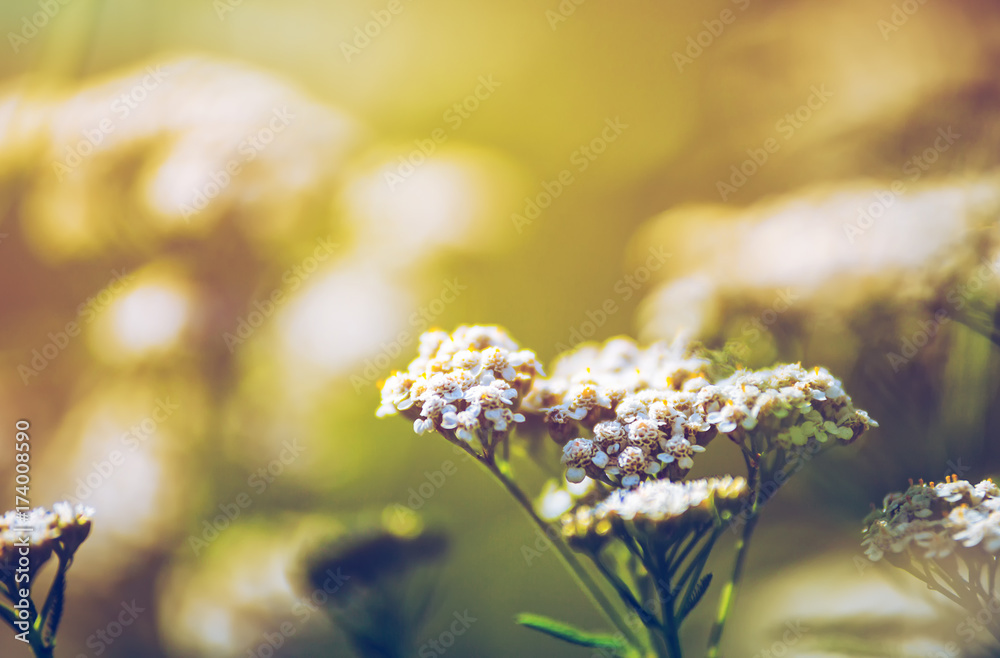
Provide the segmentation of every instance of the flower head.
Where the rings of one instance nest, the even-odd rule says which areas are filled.
[[[918,482],[903,492],[891,493],[886,496],[880,509],[876,509],[867,519],[862,542],[870,559],[876,562],[886,556],[894,561],[897,555],[909,554],[918,559],[934,559],[947,557],[962,549],[968,549],[962,555],[972,555],[968,550],[992,557],[1000,550],[1000,492],[990,479],[975,485],[953,476],[938,484]]]
[[[24,541],[28,541],[29,579],[51,558],[53,552],[63,560],[70,559],[90,533],[94,511],[89,507],[62,502],[54,504],[51,511],[41,507],[25,512],[8,511],[0,519],[0,581],[12,580],[17,567]]]
[[[521,410],[542,419],[554,441],[561,444],[578,437],[590,438],[607,458],[571,468],[573,472],[567,474],[571,482],[585,474],[611,485],[629,487],[651,478],[682,479],[715,436],[725,435],[749,451],[799,451],[817,444],[851,443],[868,428],[878,426],[865,412],[855,409],[839,381],[823,368],[808,370],[796,364],[755,371],[741,370],[715,384],[709,379],[710,362],[688,354],[682,346],[657,343],[642,349],[630,340],[616,338],[600,346],[586,345],[558,358],[551,377],[535,380]]]
[[[679,527],[711,523],[725,514],[738,511],[750,495],[745,478],[726,476],[685,482],[647,481],[635,488],[616,490],[594,506],[582,506],[562,517],[563,534],[571,541],[584,542],[607,537],[614,531],[627,531],[634,529],[651,536],[668,534]]]
[[[450,334],[437,330],[426,332],[420,338],[418,357],[411,362],[406,371],[393,373],[382,386],[382,402],[376,415],[382,417],[401,413],[414,421],[414,431],[419,434],[433,430],[470,443],[478,438],[485,439],[493,432],[506,433],[514,423],[524,422],[524,416],[516,411],[521,397],[542,368],[531,351],[521,350],[505,331],[498,326],[461,326]]]

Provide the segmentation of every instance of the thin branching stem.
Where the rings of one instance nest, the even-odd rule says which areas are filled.
[[[744,453],[748,471],[748,484],[751,494],[749,513],[741,534],[736,543],[736,554],[731,575],[721,592],[715,621],[710,632],[706,654],[706,658],[718,658],[722,635],[734,604],[736,594],[743,575],[750,544],[759,516],[759,510],[761,482],[758,453],[756,458]],[[757,445],[752,448],[757,452]]]
[[[721,526],[716,528],[709,537],[697,556],[692,561],[693,569],[689,575],[687,572],[677,584],[676,588],[679,594],[684,585],[685,579],[690,578],[686,588],[683,594],[679,599],[682,606],[691,597],[702,577],[703,570],[716,541],[721,533]],[[679,622],[682,621],[691,610],[686,610],[683,615],[678,612]]]
[[[671,658],[682,658],[682,650],[679,637],[679,628],[678,621],[675,616],[675,597],[670,583],[673,575],[663,556],[654,553],[652,556],[655,572],[658,576],[658,582],[663,583],[663,587],[656,587],[660,604],[662,619],[662,627],[667,646],[667,655]]]
[[[668,569],[672,572],[677,570],[684,561],[687,556],[697,543],[700,541],[704,534],[704,530],[696,528],[693,532],[684,549],[680,551],[679,555],[676,555],[672,558],[668,556]],[[679,541],[674,545],[679,546],[681,542]]]
[[[997,560],[997,558],[991,556],[989,559],[990,562],[988,578],[988,592],[991,599],[997,596],[996,589],[995,589],[998,566],[1000,564]]]
[[[557,532],[553,532],[551,526],[537,515],[530,500],[512,479],[507,474],[508,469],[476,456],[477,460],[487,468],[516,500],[528,516],[550,541],[565,564],[576,578],[580,586],[614,626],[631,645],[640,649],[646,646],[625,621],[617,609],[607,597],[576,557]]]

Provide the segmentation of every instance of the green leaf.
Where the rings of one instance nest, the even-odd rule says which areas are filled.
[[[608,649],[621,653],[628,647],[623,640],[609,634],[593,633],[581,630],[541,615],[522,613],[516,617],[516,623],[533,629],[570,643],[582,646],[597,648]]]
[[[688,592],[677,615],[678,619],[684,619],[699,602],[707,590],[712,580],[712,574],[707,574],[699,580],[697,584],[692,588]]]

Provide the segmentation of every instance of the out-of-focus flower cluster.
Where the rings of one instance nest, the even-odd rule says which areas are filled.
[[[27,189],[22,219],[27,234],[43,256],[75,258],[99,253],[114,245],[106,236],[118,234],[117,226],[130,226],[129,236],[116,239],[160,241],[168,233],[199,233],[232,212],[242,220],[237,223],[251,238],[272,239],[296,226],[305,199],[337,178],[347,159],[362,140],[362,126],[345,113],[317,102],[295,87],[248,67],[203,57],[185,57],[166,60],[77,87],[44,91],[26,83],[0,94],[0,137],[7,147],[0,157],[0,175],[23,168],[39,172]],[[108,185],[107,179],[125,176],[121,185]]]
[[[880,509],[876,509],[866,520],[863,543],[869,558],[874,562],[885,558],[892,563],[903,557],[927,560],[945,558],[957,553],[968,557],[993,559],[1000,548],[1000,489],[989,478],[975,485],[953,476],[944,482],[927,484],[921,482],[911,485],[906,491],[887,494]]]
[[[573,544],[582,544],[602,540],[614,531],[633,527],[642,535],[651,536],[686,526],[711,523],[726,512],[733,513],[739,510],[750,496],[746,480],[741,477],[724,476],[720,478],[701,479],[684,482],[648,481],[633,489],[617,489],[594,506],[580,506],[571,513],[564,515],[561,520],[563,535]]]
[[[89,534],[94,512],[91,508],[81,505],[74,506],[66,502],[53,504],[52,510],[41,507],[25,512],[7,511],[0,519],[0,579],[12,578],[18,566],[25,537],[28,543],[29,579],[48,561],[54,552],[62,560],[70,559]]]
[[[431,430],[471,443],[478,438],[484,446],[493,444],[493,435],[508,432],[514,423],[524,422],[524,416],[518,412],[520,401],[536,376],[543,373],[534,353],[520,348],[503,329],[493,326],[463,326],[450,333],[438,330],[427,331],[420,337],[419,354],[405,372],[395,372],[382,386],[382,403],[376,414],[380,417],[401,413],[414,421],[414,431],[421,434]]]
[[[709,379],[710,362],[686,353],[682,346],[658,343],[644,349],[627,339],[615,338],[600,346],[586,346],[562,358],[556,365],[551,378],[538,380],[525,400],[523,411],[542,415],[552,438],[564,445],[563,458],[569,482],[579,482],[587,476],[615,485],[631,487],[650,477],[682,479],[694,465],[694,458],[719,432],[753,453],[781,449],[794,449],[834,440],[849,444],[868,428],[878,425],[863,411],[855,409],[840,382],[824,369],[807,370],[796,364],[755,371],[741,370],[714,385]]]
[[[920,182],[890,195],[888,182],[858,181],[835,185],[821,184],[738,208],[730,204],[684,205],[666,212],[639,231],[634,241],[636,254],[642,253],[641,245],[677,241],[689,246],[656,275],[663,279],[644,301],[642,313],[645,337],[670,337],[681,328],[703,341],[726,336],[726,322],[742,311],[758,320],[742,331],[746,350],[780,314],[783,322],[813,326],[820,318],[828,331],[853,333],[864,330],[867,310],[875,306],[885,315],[904,318],[922,306],[956,306],[974,296],[998,291],[995,262],[1000,245],[995,227],[1000,195],[996,173]],[[829,353],[846,350],[854,344],[840,339]]]

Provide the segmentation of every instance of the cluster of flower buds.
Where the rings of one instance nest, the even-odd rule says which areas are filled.
[[[617,531],[634,530],[629,533],[649,537],[669,534],[680,528],[704,526],[740,510],[748,499],[750,493],[745,478],[721,477],[678,482],[663,480],[647,481],[633,489],[618,489],[610,493],[605,499],[593,506],[581,506],[561,518],[563,536],[573,544],[598,544]]]
[[[736,443],[756,452],[765,452],[777,449],[798,450],[820,444],[851,443],[867,430],[879,426],[865,411],[856,409],[839,381],[824,368],[805,369],[798,363],[754,371],[740,370],[717,385],[707,386],[698,393],[705,402],[706,420]]]
[[[551,378],[537,380],[522,406],[526,414],[542,414],[551,437],[564,446],[562,459],[570,482],[578,482],[589,476],[616,486],[632,487],[649,478],[682,479],[694,465],[694,458],[719,433],[750,450],[803,447],[811,443],[826,443],[830,437],[849,444],[868,428],[878,426],[864,411],[856,410],[838,381],[823,368],[808,371],[796,364],[756,371],[741,370],[714,385],[708,378],[709,362],[686,354],[681,348],[657,343],[643,350],[630,340],[618,338],[599,346],[586,346],[558,360]]]
[[[89,534],[92,522],[93,510],[85,506],[63,502],[54,504],[51,511],[41,507],[23,513],[12,511],[6,512],[0,519],[0,580],[6,583],[25,562],[20,558],[27,557],[28,574],[31,578],[51,557],[54,552],[63,561],[70,559]],[[28,545],[27,556],[22,550],[26,540]]]
[[[524,416],[518,412],[521,399],[542,369],[533,352],[521,349],[504,330],[497,326],[460,326],[450,334],[436,329],[421,335],[418,356],[405,371],[392,374],[382,386],[382,403],[376,415],[382,417],[399,413],[413,420],[414,431],[421,434],[434,429],[447,437],[473,442],[477,439],[485,446],[494,444],[493,435],[508,432],[514,423],[524,422]]]
[[[869,558],[875,562],[884,557],[892,563],[901,557],[907,565],[912,558],[927,560],[946,558],[958,552],[967,557],[974,556],[974,561],[979,562],[984,557],[991,559],[1000,551],[1000,489],[989,478],[975,485],[954,476],[939,484],[912,483],[906,491],[887,494],[880,509],[876,509],[865,521],[863,545]]]

